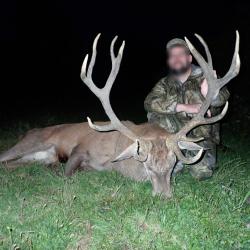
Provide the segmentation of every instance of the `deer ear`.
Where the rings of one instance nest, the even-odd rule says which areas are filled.
[[[146,161],[148,156],[148,146],[149,146],[146,142],[142,141],[139,141],[138,138],[135,142],[128,147],[117,157],[113,160],[111,161],[114,162],[121,161],[127,159],[129,159],[133,157],[136,160],[142,162]]]
[[[145,162],[146,161],[148,157],[148,153],[151,146],[151,145],[148,141],[140,140],[142,141],[136,140],[137,146],[137,150],[135,156],[134,154],[134,159],[141,162]]]
[[[198,151],[202,149],[206,149],[201,146],[193,142],[185,141],[179,141],[178,144],[179,148],[182,150],[184,149],[192,151]]]
[[[139,150],[139,144],[137,139],[136,142],[135,142],[128,147],[119,155],[113,160],[112,161],[112,162],[116,162],[132,158],[132,157],[136,157],[135,156]]]

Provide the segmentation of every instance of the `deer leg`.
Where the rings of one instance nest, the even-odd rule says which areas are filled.
[[[65,171],[65,175],[68,176],[72,176],[76,171],[82,164],[83,159],[83,155],[79,153],[73,153],[69,158],[66,164]]]
[[[87,151],[81,149],[81,145],[77,145],[73,150],[66,164],[65,170],[65,174],[66,176],[70,176],[74,174],[76,171],[77,170],[82,170],[86,171],[93,170],[97,170],[99,171],[104,170],[105,161],[101,163],[98,161],[94,160],[89,151],[85,150]]]
[[[25,154],[19,158],[15,160],[8,162],[6,162],[5,166],[9,169],[14,169],[20,166],[25,165],[29,165],[34,163],[38,163],[46,165],[56,164],[58,161],[58,159],[55,147],[56,146],[52,145],[48,147],[41,148],[37,151],[35,151]]]

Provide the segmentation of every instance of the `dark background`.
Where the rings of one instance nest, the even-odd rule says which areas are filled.
[[[84,120],[87,115],[103,120],[105,116],[97,99],[81,81],[79,75],[82,61],[85,54],[91,51],[92,42],[97,33],[102,33],[98,49],[97,65],[94,70],[94,78],[98,86],[102,86],[107,78],[110,68],[109,45],[114,35],[119,35],[119,42],[126,39],[126,46],[119,76],[113,88],[111,99],[114,109],[121,119],[146,120],[146,114],[143,107],[144,98],[158,80],[167,74],[167,70],[165,66],[165,44],[170,38],[187,36],[200,49],[199,44],[193,34],[198,33],[204,37],[209,45],[213,56],[215,67],[219,75],[224,75],[230,65],[234,48],[235,36],[235,29],[239,30],[241,36],[240,53],[242,64],[240,75],[228,85],[232,94],[229,114],[246,112],[243,115],[248,115],[249,84],[248,69],[250,61],[250,7],[246,1],[230,3],[218,1],[213,3],[209,1],[187,1],[183,3],[179,1],[149,1],[139,2],[118,1],[52,0],[48,1],[19,2],[11,1],[2,2],[0,9],[0,56],[1,66],[0,71],[1,79],[0,120],[17,122],[21,119],[31,120],[43,115],[63,117],[69,122],[73,120]]]

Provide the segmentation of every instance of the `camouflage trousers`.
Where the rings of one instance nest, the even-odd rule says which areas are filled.
[[[213,172],[213,171],[216,167],[216,154],[217,152],[216,147],[216,143],[208,139],[207,139],[197,144],[205,148],[205,152],[200,161],[192,165],[190,165],[190,172],[193,177],[199,180],[207,179],[208,178],[212,176]],[[174,172],[179,172],[184,167],[182,163],[178,162],[176,165]],[[194,153],[191,151],[188,151],[184,152],[185,156],[194,156]]]

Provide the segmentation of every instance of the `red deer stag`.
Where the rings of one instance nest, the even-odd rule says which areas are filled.
[[[5,163],[7,167],[14,167],[34,162],[38,162],[47,165],[56,163],[63,159],[68,159],[66,164],[65,175],[70,176],[78,169],[115,170],[124,175],[140,181],[150,180],[153,187],[153,194],[160,194],[167,198],[171,196],[171,188],[170,184],[171,174],[177,160],[187,164],[192,164],[199,160],[203,153],[204,149],[194,142],[200,141],[204,138],[191,138],[186,135],[196,127],[201,125],[214,123],[222,119],[226,113],[228,108],[228,102],[219,115],[212,117],[205,117],[212,101],[217,95],[220,89],[239,73],[240,68],[239,47],[239,35],[236,31],[236,40],[235,49],[231,65],[229,70],[223,78],[219,79],[214,75],[211,56],[206,43],[200,36],[196,35],[205,49],[208,63],[194,47],[189,40],[185,38],[191,52],[201,67],[208,82],[208,92],[205,100],[200,109],[199,113],[188,122],[178,133],[174,134],[167,133],[164,129],[155,124],[146,123],[137,125],[129,121],[120,121],[115,114],[111,106],[109,98],[111,89],[119,70],[125,44],[124,40],[116,57],[114,51],[114,47],[117,37],[114,38],[111,44],[110,51],[112,63],[112,68],[104,88],[98,88],[94,83],[92,79],[92,73],[96,58],[97,51],[96,48],[100,34],[94,39],[92,56],[88,66],[88,54],[84,59],[81,72],[81,79],[100,100],[106,113],[111,122],[99,122],[95,125],[88,117],[88,123],[72,124],[67,124],[32,130],[27,133],[23,139],[12,148],[0,155],[0,162]],[[182,149],[197,151],[197,154],[193,157],[187,157],[182,153]]]

